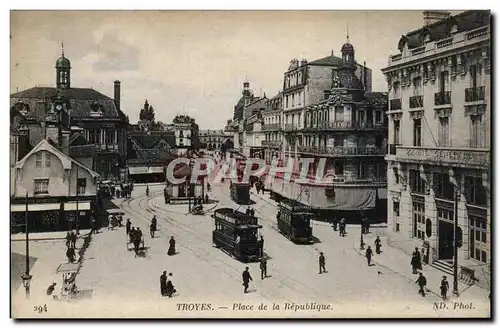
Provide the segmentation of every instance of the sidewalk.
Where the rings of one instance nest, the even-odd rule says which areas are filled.
[[[54,232],[47,232],[29,233],[29,240],[37,241],[50,240],[65,240],[67,233],[67,231],[56,231]],[[14,234],[11,234],[11,241],[25,241],[26,237],[25,233],[18,233]],[[86,237],[90,233],[90,229],[86,229],[84,230],[80,230],[80,235],[78,235],[78,239],[82,239]]]
[[[411,257],[399,249],[388,245],[386,236],[379,235],[382,245],[381,254],[376,254],[374,243],[377,235],[375,231],[371,233],[363,236],[365,247],[371,246],[374,252],[372,262],[383,268],[379,270],[382,274],[388,270],[401,275],[412,281],[416,281],[419,274],[412,274],[412,270],[410,264]],[[446,276],[450,286],[448,297],[451,299],[455,298],[452,294],[453,277],[429,265],[423,264],[422,274],[427,278],[427,287],[430,293],[434,294],[440,297],[440,282],[443,276]],[[463,300],[473,300],[488,301],[489,291],[474,285],[470,286],[458,281],[459,298]],[[360,256],[365,256],[365,250],[360,250],[360,236],[356,236],[353,248]]]

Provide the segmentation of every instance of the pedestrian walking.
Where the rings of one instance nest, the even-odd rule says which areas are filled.
[[[69,263],[73,263],[75,260],[75,249],[70,247],[70,248],[67,249],[66,254]]]
[[[163,271],[163,273],[160,277],[160,292],[161,296],[166,296],[167,280],[167,272],[165,271]]]
[[[424,289],[427,283],[427,281],[424,275],[420,271],[419,276],[416,282],[418,284],[419,288],[419,294],[421,294],[424,298],[425,296],[425,291]]]
[[[72,231],[70,235],[70,247],[72,248],[76,248],[76,242],[78,237],[77,236],[76,232],[74,232]]]
[[[130,219],[127,219],[126,224],[126,231],[127,237],[130,233],[131,229],[131,223]]]
[[[135,239],[136,231],[137,230],[133,227],[132,227],[129,233],[129,239],[130,243],[133,243]]]
[[[324,252],[320,252],[319,261],[319,274],[323,273],[324,271],[326,274],[325,263],[325,257],[323,253]]]
[[[334,231],[337,231],[338,229],[338,220],[335,216],[332,221],[332,226]]]
[[[442,299],[446,301],[447,299],[447,293],[449,289],[449,285],[446,276],[443,276],[441,282],[440,288],[441,294]]]
[[[175,246],[175,240],[173,236],[172,235],[169,241],[169,248],[167,252],[168,255],[170,256],[175,255],[176,251]]]
[[[377,236],[375,242],[374,242],[377,255],[378,254],[382,253],[381,252],[381,241],[379,237],[380,236]]]
[[[367,259],[368,266],[370,267],[371,265],[371,259],[373,255],[373,252],[370,246],[369,245],[365,252],[365,255]]]
[[[417,274],[418,273],[417,268],[418,270],[418,261],[417,257],[415,253],[413,253],[412,256],[411,261],[410,263],[412,268],[412,272],[413,274]]]
[[[151,221],[150,228],[150,232],[151,238],[154,238],[155,231],[157,230],[157,220],[156,215],[154,215]]]
[[[260,256],[263,257],[264,255],[263,256],[264,252],[263,254],[264,244],[264,239],[262,235],[261,234],[259,242],[259,246]]]
[[[146,196],[149,196],[149,187],[147,184],[146,189]]]
[[[173,285],[172,280],[172,273],[169,273],[169,279],[167,280],[166,287],[166,296],[171,297],[172,297],[176,290]]]
[[[248,293],[249,282],[253,280],[249,272],[249,267],[246,267],[242,274],[243,283],[244,289],[244,293]]]
[[[267,259],[263,257],[261,260],[260,265],[261,275],[261,279],[263,280],[266,276],[267,278]]]
[[[416,247],[414,253],[416,258],[416,262],[417,268],[418,270],[422,270],[422,261],[421,254],[418,248],[419,247]]]
[[[69,231],[68,230],[65,240],[66,238],[66,247],[69,248],[71,243],[71,240],[72,230],[71,232]]]

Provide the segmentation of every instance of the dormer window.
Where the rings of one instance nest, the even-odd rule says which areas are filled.
[[[101,116],[102,114],[101,106],[98,101],[93,101],[90,107],[91,110],[90,115],[93,116]]]
[[[450,31],[450,35],[454,35],[454,34],[458,33],[458,27],[455,23],[451,28]]]
[[[431,38],[429,33],[426,33],[424,36],[424,43],[427,43],[431,41]]]

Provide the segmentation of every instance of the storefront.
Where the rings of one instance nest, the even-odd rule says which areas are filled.
[[[165,182],[165,175],[163,166],[132,166],[134,167],[129,167],[128,171],[129,177],[134,183],[152,183]]]

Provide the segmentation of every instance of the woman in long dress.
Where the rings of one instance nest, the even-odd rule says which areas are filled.
[[[169,241],[169,246],[170,244],[167,254],[170,256],[174,255],[176,253],[175,246],[175,240],[173,236],[172,236],[170,240]]]

